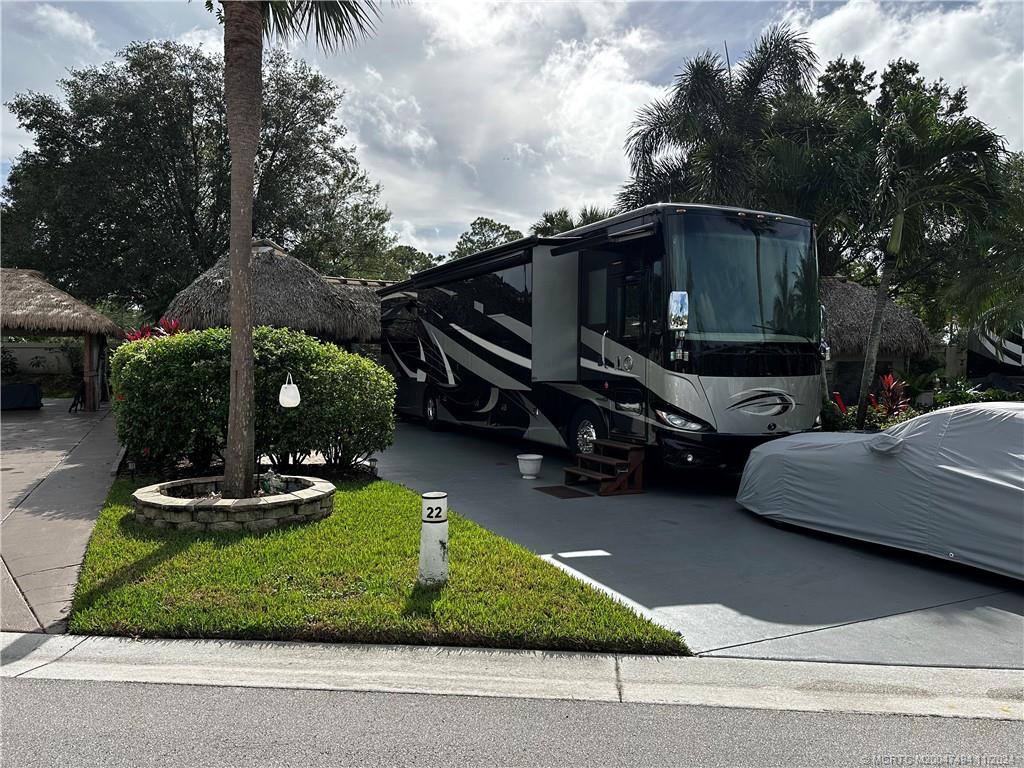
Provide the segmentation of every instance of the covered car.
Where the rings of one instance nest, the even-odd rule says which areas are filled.
[[[754,448],[746,464],[736,501],[758,515],[796,525],[956,561],[1024,580],[1024,403],[1003,402],[955,406],[927,413],[877,433],[807,433],[783,438]]]

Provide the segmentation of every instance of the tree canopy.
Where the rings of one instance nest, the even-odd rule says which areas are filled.
[[[730,67],[714,52],[704,52],[686,61],[666,96],[639,110],[625,146],[633,173],[616,200],[620,209],[670,201],[734,205],[800,216],[815,221],[821,274],[843,273],[869,284],[877,284],[894,226],[907,225],[906,241],[890,271],[892,292],[937,330],[998,304],[1005,310],[1014,303],[954,288],[957,282],[978,269],[978,260],[1012,258],[1015,249],[1006,247],[1006,217],[1021,209],[1004,199],[1021,193],[997,181],[1010,175],[998,135],[968,115],[967,91],[939,80],[928,82],[915,62],[894,59],[879,76],[856,58],[840,57],[826,64],[816,79],[817,57],[803,34],[783,26],[770,29],[739,62]],[[895,215],[903,190],[924,189],[930,202],[918,199],[901,219]],[[905,164],[915,135],[934,152],[930,160],[922,155]],[[965,254],[975,254],[972,268]]]
[[[455,259],[462,258],[480,251],[522,238],[523,234],[506,224],[484,217],[477,217],[471,224],[469,230],[461,234],[454,249],[448,254],[448,259]]]
[[[15,158],[3,195],[5,264],[42,269],[52,281],[87,301],[107,300],[142,308],[148,316],[158,316],[171,297],[228,250],[229,162],[221,59],[194,48],[171,42],[148,42],[128,45],[113,62],[73,70],[60,83],[62,98],[29,92],[18,94],[7,104],[22,126],[32,134],[36,144]],[[393,257],[395,238],[389,229],[390,213],[380,198],[380,190],[360,167],[353,150],[345,145],[346,129],[338,118],[344,94],[327,78],[279,48],[264,56],[263,122],[257,157],[253,236],[272,238],[324,272],[366,277],[405,276]]]

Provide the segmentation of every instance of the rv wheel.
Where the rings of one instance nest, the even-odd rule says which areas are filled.
[[[429,429],[434,430],[439,429],[440,423],[438,419],[438,401],[436,393],[432,390],[428,390],[425,394],[423,408],[423,417],[425,422]]]
[[[607,435],[607,430],[603,419],[597,409],[592,406],[581,406],[576,412],[570,422],[567,431],[567,445],[572,453],[593,453],[593,442],[598,439],[604,439]]]

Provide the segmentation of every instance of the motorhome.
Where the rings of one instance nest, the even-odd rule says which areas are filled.
[[[398,381],[396,410],[422,418],[432,426],[445,422],[482,428],[585,453],[597,438],[644,444],[670,465],[740,465],[754,446],[774,438],[815,428],[822,403],[824,347],[813,227],[809,221],[771,213],[706,205],[656,204],[625,213],[552,237],[528,237],[432,268],[382,290],[382,357]]]

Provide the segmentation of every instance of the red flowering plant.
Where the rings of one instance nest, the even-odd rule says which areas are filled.
[[[162,335],[176,335],[180,330],[180,322],[178,319],[170,320],[168,318],[162,317],[159,321],[159,325]]]
[[[177,318],[172,320],[162,316],[155,327],[149,324],[144,324],[138,329],[131,329],[125,335],[126,340],[129,342],[155,337],[177,335],[181,330],[180,322]]]
[[[880,396],[877,408],[891,418],[905,412],[909,408],[910,400],[904,396],[906,382],[897,378],[892,374],[886,374],[880,377]]]
[[[149,324],[145,324],[138,329],[130,329],[125,335],[126,341],[132,342],[151,337],[152,333],[152,329]]]

